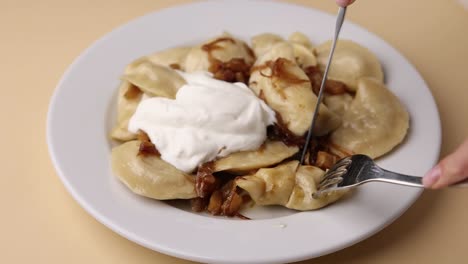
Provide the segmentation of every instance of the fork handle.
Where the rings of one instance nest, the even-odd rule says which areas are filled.
[[[422,183],[422,177],[406,175],[382,169],[383,173],[382,178],[376,179],[374,180],[381,181],[402,185],[416,187],[424,187]],[[451,185],[448,187],[468,187],[468,179],[467,179],[460,182]]]
[[[381,177],[374,179],[377,181],[381,181],[402,185],[416,187],[424,187],[422,183],[422,177],[406,175],[382,169],[383,173]]]

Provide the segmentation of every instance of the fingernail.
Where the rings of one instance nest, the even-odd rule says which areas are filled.
[[[441,170],[439,166],[437,166],[432,169],[423,177],[422,182],[424,186],[424,187],[428,188],[434,185],[439,179],[441,175]]]
[[[339,6],[344,7],[345,7],[349,4],[348,2],[350,1],[346,0],[336,0],[336,2]]]
[[[356,0],[336,0],[337,4],[342,7],[345,7],[353,3]]]

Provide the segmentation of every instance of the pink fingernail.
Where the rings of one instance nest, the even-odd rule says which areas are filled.
[[[439,179],[441,175],[441,170],[439,166],[437,166],[432,169],[423,177],[422,182],[424,186],[424,187],[428,188],[434,185]]]
[[[348,5],[349,4],[348,2],[350,1],[346,0],[337,0],[336,2],[339,6],[344,7]]]

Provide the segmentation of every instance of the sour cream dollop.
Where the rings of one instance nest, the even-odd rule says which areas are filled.
[[[136,111],[129,121],[128,130],[135,133],[141,130],[146,133],[161,154],[161,158],[184,172],[190,173],[199,165],[234,152],[258,149],[267,138],[267,126],[276,122],[275,113],[243,83],[230,83],[214,79],[211,74],[206,72],[188,73],[180,73],[187,83],[178,90],[175,100],[161,97],[155,97],[143,99],[138,106]]]

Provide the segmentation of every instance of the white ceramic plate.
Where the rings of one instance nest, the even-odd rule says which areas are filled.
[[[224,30],[246,39],[258,33],[273,32],[286,36],[295,31],[305,32],[316,44],[331,38],[335,22],[333,16],[314,10],[292,5],[260,1],[211,1],[192,4],[163,10],[134,20],[106,35],[81,54],[65,73],[56,90],[49,109],[47,133],[51,157],[61,179],[72,196],[93,216],[102,223],[123,236],[143,246],[174,256],[204,262],[221,263],[270,263],[295,261],[315,257],[336,251],[368,237],[381,229],[403,213],[420,194],[420,190],[384,184],[370,184],[363,187],[350,198],[318,211],[299,212],[271,207],[246,212],[256,220],[247,221],[206,216],[179,209],[176,205],[143,198],[133,194],[117,181],[110,171],[109,160],[111,144],[107,137],[115,116],[115,96],[120,76],[126,64],[138,57],[159,50],[179,45],[194,44],[219,34]],[[369,48],[380,58],[386,72],[386,83],[408,108],[411,118],[411,129],[405,142],[389,155],[379,161],[383,167],[408,174],[421,175],[433,165],[438,157],[441,137],[439,116],[432,95],[420,75],[406,59],[387,43],[359,26],[346,22],[342,31],[342,37],[354,40]]]

